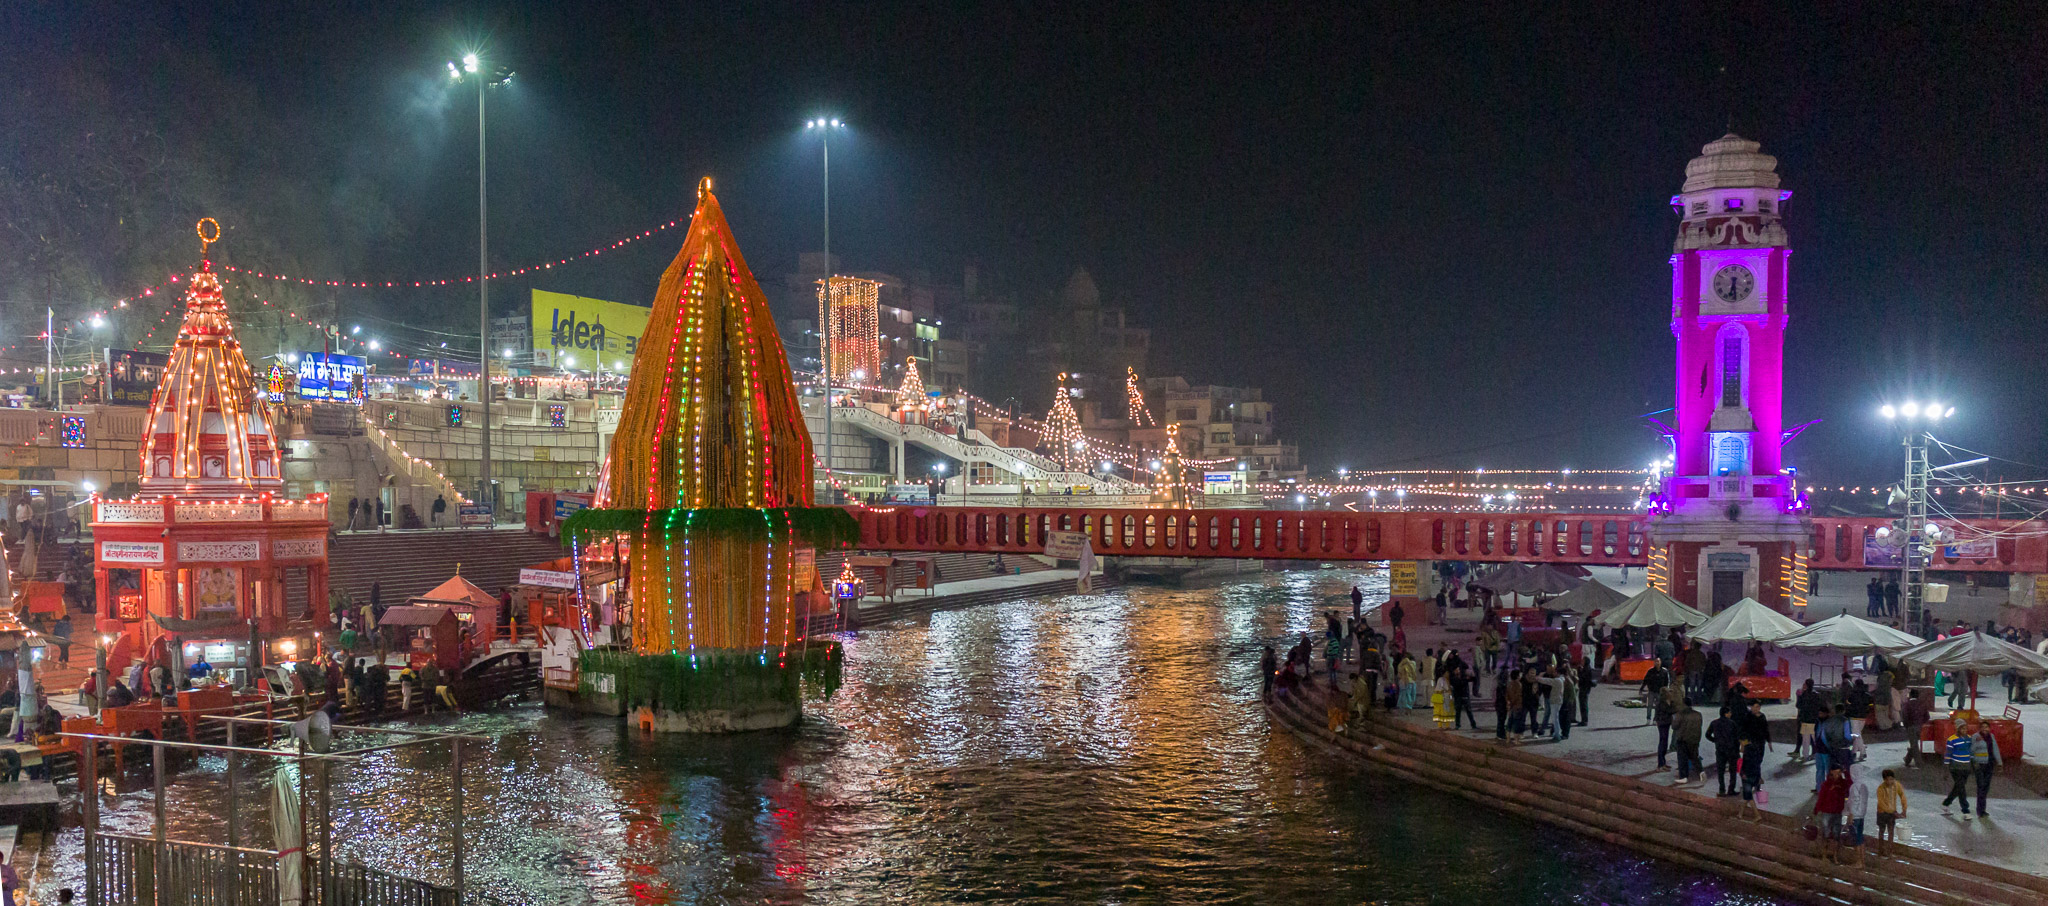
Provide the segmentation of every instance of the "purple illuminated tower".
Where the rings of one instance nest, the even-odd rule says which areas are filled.
[[[1810,533],[1794,476],[1784,468],[1781,451],[1788,437],[1782,418],[1782,352],[1788,307],[1787,276],[1790,251],[1781,216],[1791,193],[1780,189],[1775,157],[1760,153],[1758,143],[1730,134],[1710,143],[1687,166],[1682,192],[1670,200],[1682,221],[1672,257],[1672,329],[1676,343],[1675,421],[1670,429],[1674,463],[1665,485],[1664,511],[1653,517],[1652,540],[1669,562],[1662,574],[1673,596],[1711,613],[1749,596],[1785,613],[1792,610],[1795,586],[1804,584],[1804,565],[1798,555]]]

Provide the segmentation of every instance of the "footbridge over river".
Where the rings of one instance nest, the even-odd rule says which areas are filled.
[[[1641,515],[1570,513],[1339,512],[1259,509],[1170,509],[1075,507],[852,507],[861,528],[860,549],[880,551],[1042,554],[1048,531],[1087,533],[1098,556],[1121,556],[1338,561],[1427,560],[1628,565],[1647,565],[1652,547],[1649,518]],[[1936,549],[1927,566],[1931,570],[2021,573],[2048,572],[2048,526],[2018,520],[1965,520],[1969,537],[1989,537],[1990,545]],[[1874,532],[1891,521],[1881,518],[1811,517],[1806,567],[1814,570],[1896,569],[1895,552],[1877,546]]]

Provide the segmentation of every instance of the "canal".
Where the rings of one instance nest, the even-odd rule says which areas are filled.
[[[507,903],[871,903],[875,902],[1212,903],[1775,903],[1770,897],[1385,778],[1330,766],[1268,724],[1258,703],[1257,659],[1262,643],[1320,628],[1320,610],[1338,606],[1353,583],[1383,590],[1385,574],[1330,571],[1248,574],[1190,589],[1133,588],[974,608],[865,632],[847,642],[845,685],[796,731],[717,738],[649,737],[607,719],[546,714],[538,706],[425,722],[490,736],[467,770],[470,884]],[[337,785],[336,825],[347,855],[374,866],[436,881],[449,879],[445,752],[399,752],[374,755],[348,768]],[[222,787],[205,761],[174,788],[169,810],[180,835],[222,840]],[[56,885],[81,883],[82,837],[74,816],[49,853],[40,888],[51,902]],[[151,806],[146,792],[105,799],[108,825],[146,834]],[[245,834],[264,831],[262,809],[244,809]]]

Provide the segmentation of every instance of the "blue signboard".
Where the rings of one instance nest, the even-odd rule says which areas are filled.
[[[360,399],[366,375],[366,362],[362,357],[322,352],[303,352],[299,359],[299,393],[303,399],[345,401]]]

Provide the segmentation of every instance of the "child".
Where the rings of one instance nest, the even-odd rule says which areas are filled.
[[[1825,778],[1817,789],[1817,800],[1810,820],[1819,826],[1820,834],[1817,840],[1821,856],[1830,862],[1839,862],[1844,813],[1851,785],[1842,766],[1830,766]]]
[[[1904,787],[1890,768],[1882,771],[1882,781],[1876,791],[1876,823],[1880,853],[1888,855],[1890,847],[1895,841],[1895,830],[1898,819],[1906,814],[1908,806]]]
[[[1843,844],[1849,847],[1855,866],[1863,866],[1863,849],[1865,834],[1865,821],[1872,803],[1872,790],[1867,781],[1867,768],[1859,764],[1851,764],[1848,771],[1850,783],[1846,805],[1846,821],[1843,831]]]

